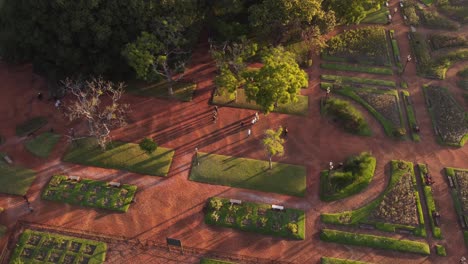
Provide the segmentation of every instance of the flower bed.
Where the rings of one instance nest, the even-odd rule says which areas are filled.
[[[85,206],[101,208],[125,212],[127,211],[138,187],[133,185],[123,184],[119,187],[110,186],[107,182],[90,180],[91,179],[82,179],[79,181],[69,180],[67,176],[61,175],[57,175],[52,177],[49,183],[44,190],[42,194],[42,198],[48,200],[57,201]]]
[[[423,89],[425,95],[428,108],[432,118],[435,131],[438,136],[441,143],[454,146],[463,146],[468,139],[468,116],[462,107],[458,105],[454,98],[450,94],[447,89],[441,87],[431,86],[424,86]]]
[[[74,263],[93,264],[104,263],[107,249],[107,245],[105,243],[96,241],[78,238],[43,232],[29,230],[25,230],[21,235],[10,259],[10,263]]]
[[[455,179],[457,183],[457,188],[459,192],[459,196],[463,212],[468,211],[468,171],[456,170],[455,171]]]
[[[305,239],[305,215],[304,211],[295,209],[285,208],[281,211],[273,210],[272,205],[248,202],[243,202],[240,204],[231,204],[229,199],[214,197],[209,199],[205,215],[205,223],[218,226],[229,227],[246,231],[255,232],[270,235],[293,238],[294,239]]]
[[[374,93],[361,91],[357,91],[356,94],[358,95],[388,120],[396,127],[400,127],[401,125],[399,104],[398,103],[398,97],[392,94]]]

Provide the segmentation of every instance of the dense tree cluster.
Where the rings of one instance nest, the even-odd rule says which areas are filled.
[[[323,0],[322,4],[325,10],[329,11],[332,10],[334,11],[337,19],[341,24],[357,24],[365,18],[368,10],[372,10],[386,2],[386,0]]]

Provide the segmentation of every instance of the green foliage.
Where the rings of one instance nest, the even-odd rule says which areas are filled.
[[[383,86],[396,87],[396,83],[394,81],[390,81],[378,79],[363,78],[357,77],[353,77],[334,75],[320,75],[321,79],[329,81],[333,81],[337,82],[338,81],[342,83],[357,83],[361,84],[378,85]]]
[[[391,68],[375,67],[369,66],[355,65],[349,64],[327,63],[322,63],[319,67],[326,69],[342,71],[346,71],[359,72],[376,74],[387,75],[393,75],[393,72]]]
[[[436,248],[436,252],[438,256],[447,256],[446,250],[444,246],[442,245],[436,245],[435,248]]]
[[[50,154],[53,149],[60,139],[61,135],[56,134],[49,132],[45,132],[32,139],[25,142],[25,145],[26,149],[35,155],[43,158],[47,158]]]
[[[362,23],[379,24],[387,24],[388,22],[388,16],[390,13],[388,8],[384,6],[375,11],[369,12],[366,13],[366,17],[361,21]]]
[[[63,161],[74,163],[105,168],[117,169],[154,176],[167,176],[172,160],[174,154],[174,150],[160,147],[152,154],[148,154],[140,149],[139,144],[119,142],[111,142],[108,146],[105,151],[98,147],[92,138],[76,140],[76,145],[71,147],[63,157]]]
[[[342,169],[336,169],[330,172],[327,170],[321,172],[320,197],[322,201],[333,201],[345,198],[358,193],[367,187],[373,178],[376,164],[376,159],[370,153],[364,152],[356,156],[351,156],[345,161]]]
[[[106,243],[85,239],[51,233],[42,232],[26,229],[19,238],[10,259],[10,263],[31,263],[31,260],[36,259],[35,262],[46,262],[44,261],[38,261],[40,253],[45,253],[43,257],[45,259],[49,252],[56,254],[57,258],[56,263],[63,263],[66,255],[72,256],[78,262],[82,260],[86,257],[89,264],[99,264],[104,263],[106,257],[107,247]],[[32,251],[32,255],[28,258],[24,257],[25,249],[29,249]],[[38,245],[31,245],[31,241],[37,241]]]
[[[298,101],[297,96],[302,88],[308,86],[308,80],[307,75],[304,71],[300,69],[296,62],[292,53],[284,51],[282,47],[269,49],[262,58],[263,66],[260,70],[245,72],[244,76],[246,80],[245,91],[248,99],[256,102],[262,109],[266,113],[270,112],[275,109],[275,104],[284,104],[295,103]]]
[[[320,239],[327,242],[333,242],[352,245],[369,247],[378,249],[393,250],[403,252],[418,253],[416,254],[429,255],[430,253],[430,249],[427,243],[408,240],[391,238],[380,236],[370,235],[340,231],[337,230],[323,229],[320,234]]]
[[[242,83],[242,80],[239,80],[235,74],[226,66],[225,66],[220,69],[220,74],[215,77],[214,82],[217,88],[216,91],[219,95],[226,96],[233,99],[235,93]]]
[[[404,5],[402,9],[402,14],[408,18],[406,19],[408,20],[404,21],[410,25],[416,26],[419,25],[420,21],[420,18],[417,12],[418,8],[418,7],[415,1],[405,1]]]
[[[269,129],[265,131],[265,136],[263,140],[262,139],[262,143],[269,158],[270,168],[272,167],[271,160],[274,156],[281,156],[284,154],[284,150],[283,143],[284,145],[284,140],[282,137],[283,132],[283,128],[281,127],[276,130],[276,131],[272,129]]]
[[[466,37],[457,35],[442,34],[438,33],[440,34],[433,34],[429,37],[432,48],[436,50],[439,49],[453,47],[468,46],[468,41]]]
[[[193,93],[197,86],[197,84],[192,82],[179,81],[179,82],[172,84],[173,92],[172,96],[168,92],[169,87],[170,83],[165,80],[154,82],[148,82],[137,80],[133,80],[135,81],[131,81],[125,89],[126,92],[137,95],[146,97],[150,97],[167,98],[176,99],[184,102],[188,102],[192,100]]]
[[[402,91],[403,99],[408,119],[408,123],[411,130],[411,134],[413,141],[419,142],[420,138],[419,134],[415,131],[416,126],[418,126],[413,106],[410,100],[410,95],[408,91]]]
[[[357,261],[348,259],[343,259],[327,257],[321,257],[321,264],[372,264],[368,262]]]
[[[36,172],[32,170],[24,168],[20,166],[15,166],[9,165],[3,161],[4,154],[0,152],[0,193],[3,193],[17,195],[25,195],[30,186],[33,182],[36,176]]]
[[[257,203],[242,201],[242,204],[230,204],[229,199],[223,198],[213,198],[209,199],[221,199],[223,206],[215,212],[210,206],[205,213],[205,223],[212,225],[233,228],[240,230],[275,236],[283,237],[301,240],[305,239],[305,212],[297,209],[286,208],[282,211],[276,211],[271,209],[271,205],[267,204]],[[213,213],[215,213],[217,219],[213,218]]]
[[[268,161],[250,159],[203,153],[199,153],[199,165],[191,167],[189,179],[199,182],[250,189],[302,197],[305,195],[306,185],[306,172],[305,167],[281,163],[273,163],[272,169],[268,170],[269,165]]]
[[[145,152],[149,155],[151,155],[157,148],[158,147],[157,143],[153,140],[149,138],[144,138],[139,144],[140,149]]]
[[[464,24],[468,22],[468,7],[463,1],[447,0],[437,0],[437,4],[440,11],[441,10],[446,16],[456,20],[461,23]]]
[[[352,133],[365,136],[371,136],[372,132],[368,124],[363,115],[360,111],[347,101],[332,97],[327,99],[324,104],[322,110],[324,114],[329,115],[334,119],[337,120],[344,129],[349,132]]]
[[[68,177],[63,175],[54,175],[51,179],[48,185],[44,189],[42,193],[42,199],[67,203],[90,207],[100,208],[123,212],[127,211],[136,192],[137,186],[133,185],[123,184],[118,188],[109,186],[107,182],[101,181],[96,181],[88,179],[82,179],[78,182],[68,180]]]
[[[223,200],[219,198],[213,197],[215,198],[211,198],[209,202],[210,206],[210,210],[211,209],[215,211],[219,211],[220,209],[223,205]]]
[[[374,9],[378,7],[386,1],[382,0],[372,1],[354,0],[324,0],[323,5],[327,11],[332,9],[336,14],[337,20],[342,24],[358,24],[365,18],[367,14],[367,10]]]
[[[200,264],[234,264],[234,262],[223,261],[221,260],[207,258],[203,258],[200,260]]]
[[[35,132],[47,124],[47,119],[44,117],[39,116],[30,119],[21,124],[16,127],[16,135],[19,137],[27,136],[28,135]]]
[[[421,21],[423,25],[429,28],[436,29],[457,30],[461,26],[457,23],[443,16],[439,15],[436,11],[432,10],[421,10],[420,15],[421,13]]]

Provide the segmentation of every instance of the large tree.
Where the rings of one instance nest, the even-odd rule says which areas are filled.
[[[129,111],[129,106],[119,102],[123,93],[124,87],[123,83],[115,84],[109,81],[106,81],[101,78],[94,78],[89,81],[67,79],[63,82],[63,89],[74,96],[74,100],[71,104],[66,106],[66,115],[70,121],[78,119],[83,119],[87,121],[89,135],[95,138],[102,149],[105,149],[107,144],[110,140],[110,135],[111,129],[121,127],[126,125],[126,115]]]
[[[282,156],[284,153],[284,149],[283,145],[285,140],[281,137],[283,133],[283,128],[281,127],[277,130],[269,129],[265,131],[265,136],[262,142],[266,152],[269,158],[269,168],[272,169],[272,158],[275,156]]]
[[[307,87],[308,83],[307,75],[297,64],[292,53],[286,51],[281,47],[269,49],[262,58],[263,67],[255,71],[246,71],[244,75],[246,82],[244,87],[247,99],[255,101],[267,113],[273,110],[278,103],[284,104],[297,102],[297,96],[302,88]]]
[[[292,33],[299,32],[308,27],[316,23],[318,19],[324,18],[325,14],[321,7],[322,0],[269,0],[267,1],[262,1],[258,4],[254,5],[249,8],[249,20],[251,25],[255,32],[260,34],[263,36],[274,37],[278,43],[287,33]],[[329,15],[326,19],[330,19]]]
[[[387,1],[385,0],[324,0],[323,3],[325,10],[329,11],[333,10],[336,14],[336,18],[340,23],[345,24],[357,24],[365,18],[367,14],[367,11],[373,9]]]

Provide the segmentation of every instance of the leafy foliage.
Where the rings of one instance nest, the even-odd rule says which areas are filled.
[[[145,152],[149,155],[153,153],[157,148],[158,147],[157,143],[153,140],[149,138],[144,138],[139,144],[140,149]]]
[[[269,129],[265,131],[265,136],[263,140],[262,141],[263,145],[265,148],[265,150],[269,157],[269,164],[270,170],[272,167],[272,163],[271,161],[274,156],[281,156],[284,154],[284,150],[283,143],[284,145],[284,140],[282,137],[283,132],[283,128],[281,127],[276,130],[276,131],[272,129]]]
[[[325,114],[329,115],[341,125],[346,131],[360,135],[370,136],[371,132],[370,128],[363,115],[360,111],[347,101],[336,98],[330,98],[325,101],[323,111]]]
[[[378,0],[374,1],[370,0],[324,0],[322,5],[324,6],[327,11],[333,10],[335,12],[337,21],[338,21],[342,24],[358,24],[365,18],[367,14],[367,10],[374,9],[379,6],[385,2],[385,0]]]

